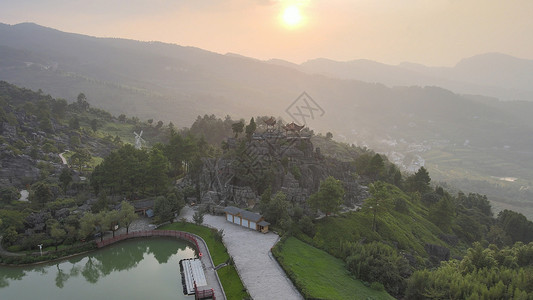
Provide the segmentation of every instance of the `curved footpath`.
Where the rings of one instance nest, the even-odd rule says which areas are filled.
[[[270,249],[279,241],[279,236],[271,232],[265,234],[227,222],[223,216],[219,216],[205,215],[203,224],[216,229],[224,229],[223,241],[229,253],[233,258],[235,265],[243,283],[254,300],[261,300],[282,299],[287,300],[298,299],[304,299],[294,286],[283,270],[272,255]],[[189,207],[184,207],[178,219],[185,218],[191,222],[195,211]]]
[[[19,253],[15,253],[9,252],[2,247],[2,242],[3,236],[0,236],[0,255],[7,256],[23,256],[24,254]]]

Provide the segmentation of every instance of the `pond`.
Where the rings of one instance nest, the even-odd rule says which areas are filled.
[[[197,257],[194,246],[185,241],[173,238],[161,238],[143,238],[126,240],[85,255],[51,263],[25,267],[0,267],[0,299],[10,300],[61,299],[111,299],[115,300],[128,299],[194,299],[194,296],[187,296],[183,295],[179,263],[181,259]]]

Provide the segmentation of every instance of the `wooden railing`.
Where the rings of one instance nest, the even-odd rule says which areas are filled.
[[[201,250],[195,236],[189,233],[180,231],[172,230],[152,230],[148,231],[140,231],[124,234],[118,235],[112,238],[105,239],[102,241],[97,242],[98,249],[114,243],[128,239],[134,238],[151,237],[155,236],[174,237],[187,240],[194,244],[198,252],[199,257],[203,257],[202,256]]]

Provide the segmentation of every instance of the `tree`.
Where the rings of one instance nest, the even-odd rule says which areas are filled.
[[[120,215],[119,219],[121,224],[126,227],[127,233],[128,235],[129,233],[129,228],[133,221],[137,219],[139,217],[135,213],[133,205],[126,201],[122,201],[121,204]]]
[[[422,194],[424,194],[431,190],[430,189],[430,183],[431,179],[429,175],[429,172],[423,167],[421,167],[415,174],[409,177],[408,176],[407,183],[410,192],[418,192]]]
[[[204,219],[204,213],[201,209],[200,211],[195,212],[193,216],[193,220],[196,225],[201,225],[203,223]]]
[[[374,180],[382,179],[384,176],[385,170],[385,166],[384,161],[380,154],[375,154],[370,161],[365,172],[365,174],[369,176]]]
[[[377,232],[377,216],[381,213],[385,212],[389,210],[391,205],[388,194],[387,190],[387,186],[384,182],[378,181],[369,185],[369,191],[372,196],[365,200],[362,208],[364,212],[372,214],[372,230]]]
[[[112,210],[105,213],[103,224],[105,228],[112,231],[113,239],[115,236],[115,232],[118,228],[118,227],[121,217],[120,211],[114,210]]]
[[[80,239],[85,239],[89,237],[90,235],[94,234],[95,231],[96,215],[93,214],[89,212],[84,214],[80,220],[80,228],[78,232]]]
[[[89,104],[87,101],[86,95],[84,93],[80,93],[77,97],[77,101],[76,103],[78,108],[83,111],[87,111],[88,110],[90,105]]]
[[[321,182],[319,189],[317,193],[311,195],[308,201],[311,207],[316,210],[317,209],[323,212],[327,216],[332,213],[336,213],[342,203],[343,198],[344,194],[344,189],[340,180],[337,180],[331,176],[328,176],[325,180]]]
[[[80,228],[78,233],[80,238],[83,239],[88,238],[90,235],[97,234],[100,236],[100,240],[103,241],[103,235],[105,227],[106,212],[101,212],[97,214],[89,213],[89,212],[84,214],[80,221]]]
[[[92,205],[91,209],[93,213],[98,213],[102,211],[106,211],[108,209],[108,205],[109,203],[107,195],[105,192],[100,192],[97,201]]]
[[[328,140],[332,140],[333,136],[334,135],[330,132],[327,132],[326,135],[326,139]]]
[[[74,153],[71,157],[71,160],[73,165],[77,165],[80,172],[81,172],[83,168],[87,163],[91,161],[91,155],[88,150],[84,149],[80,149]]]
[[[173,219],[174,215],[173,209],[174,207],[167,197],[162,196],[158,196],[155,201],[154,206],[154,212],[156,219],[158,223],[162,223],[167,221],[171,221]]]
[[[41,119],[39,126],[42,131],[49,133],[53,132],[53,127],[51,121],[49,117],[45,117]]]
[[[290,218],[288,213],[290,206],[290,204],[285,195],[282,191],[278,191],[274,196],[268,203],[263,204],[265,207],[264,213],[265,217],[270,223],[278,225],[282,220]]]
[[[80,137],[77,135],[72,135],[70,138],[70,143],[72,147],[77,148],[81,143]]]
[[[528,243],[533,241],[533,222],[529,221],[523,214],[516,212],[508,210],[504,210],[498,213],[497,221],[498,225],[510,236],[513,242],[521,242]]]
[[[50,231],[50,235],[54,241],[55,248],[56,252],[58,249],[58,245],[62,243],[65,238],[67,234],[65,230],[62,228],[60,223],[54,220],[55,221],[52,225]]]
[[[390,246],[380,242],[373,242],[368,244],[364,244],[358,243],[354,245],[350,252],[350,256],[346,259],[348,269],[359,279],[369,282],[381,282],[389,292],[395,295],[402,295],[406,285],[405,278],[409,273],[409,265],[406,259],[398,253],[395,249]]]
[[[92,119],[90,124],[91,128],[94,131],[92,132],[96,132],[98,128],[98,120],[96,119]]]
[[[55,117],[62,119],[65,115],[67,110],[68,104],[66,100],[64,99],[57,99],[53,102],[52,107],[52,111]]]
[[[74,130],[78,130],[80,129],[80,125],[79,120],[77,116],[75,116],[69,120],[69,128]]]
[[[146,171],[147,179],[147,184],[152,186],[152,187],[156,195],[160,191],[164,190],[168,180],[167,171],[168,173],[168,161],[161,150],[154,147],[150,153],[148,168]]]
[[[8,187],[4,187],[0,188],[0,202],[5,203],[3,204],[8,204],[13,201],[17,200],[21,197],[17,189],[11,186]]]
[[[243,132],[244,128],[244,122],[242,121],[238,121],[240,122],[234,123],[231,126],[233,131],[235,135],[235,138],[237,138],[239,134]]]
[[[54,196],[48,184],[43,182],[39,182],[35,184],[34,184],[32,188],[33,192],[31,195],[30,200],[33,202],[39,203],[43,205],[48,202],[53,201],[52,200]]]
[[[64,167],[61,172],[59,177],[59,181],[61,182],[63,189],[64,193],[66,194],[66,193],[68,186],[72,181],[73,180],[71,172],[69,168],[68,167]]]
[[[430,208],[429,213],[429,218],[431,222],[432,222],[440,228],[445,232],[449,232],[455,214],[455,210],[454,205],[452,201],[448,196],[444,196],[435,204]]]
[[[151,127],[153,123],[153,119],[148,119],[147,122]]]
[[[7,229],[11,227],[16,231],[23,231],[25,228],[24,221],[28,214],[29,213],[26,213],[14,210],[1,209],[0,212],[0,219],[2,219],[2,223],[0,227],[0,232]]]
[[[125,123],[127,118],[125,114],[120,114],[118,118],[119,122],[124,123]]]
[[[250,121],[249,125],[246,126],[245,131],[246,135],[248,139],[251,139],[256,130],[257,126],[255,122],[253,116]]]
[[[160,122],[159,120],[155,127],[157,129],[163,128],[161,127],[164,125],[163,121],[160,120]]]

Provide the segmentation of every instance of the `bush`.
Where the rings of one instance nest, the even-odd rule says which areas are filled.
[[[8,247],[6,250],[9,252],[18,252],[22,250],[22,247],[19,245],[15,245]]]
[[[384,291],[384,285],[382,283],[378,282],[373,282],[370,284],[370,288],[371,288],[378,291]]]

